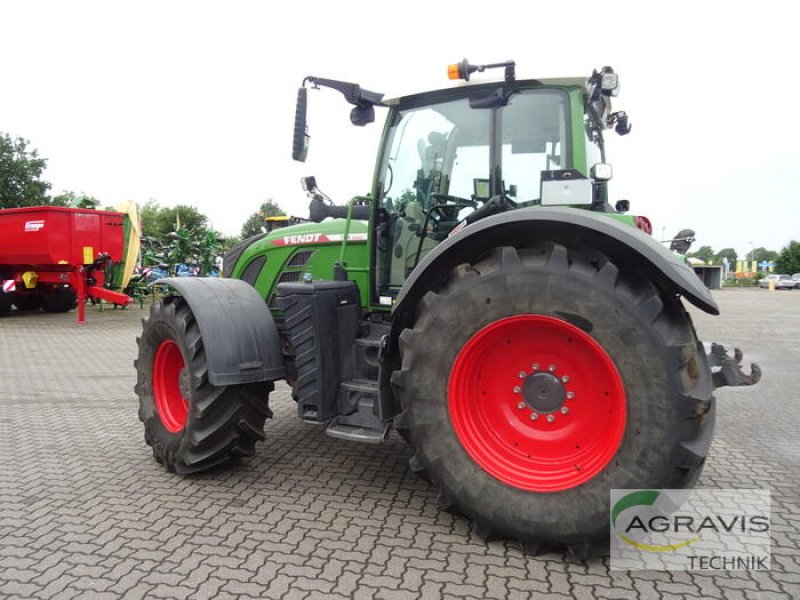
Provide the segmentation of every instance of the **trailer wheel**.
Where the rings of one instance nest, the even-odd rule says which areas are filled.
[[[206,470],[238,458],[255,454],[255,442],[264,439],[263,427],[266,418],[273,416],[268,405],[268,396],[274,384],[266,382],[226,386],[214,386],[208,380],[203,341],[195,318],[188,304],[181,297],[167,297],[152,304],[149,318],[143,321],[143,332],[138,340],[137,379],[135,390],[139,399],[139,417],[144,425],[145,442],[152,447],[154,458],[171,472],[188,473]]]
[[[0,290],[0,316],[4,316],[10,312],[12,307],[12,299],[11,294]]]
[[[74,289],[70,287],[58,287],[42,295],[42,307],[46,313],[62,313],[67,312],[73,309],[77,306],[77,295]]]
[[[414,327],[400,334],[401,369],[393,378],[404,411],[401,418],[414,451],[411,466],[424,472],[439,488],[442,505],[472,518],[480,535],[517,538],[528,552],[562,548],[578,558],[604,552],[608,543],[609,490],[615,488],[682,488],[692,486],[701,470],[710,445],[713,420],[710,374],[690,320],[677,298],[659,292],[641,273],[621,271],[602,253],[547,244],[527,249],[499,248],[482,261],[457,267],[439,293],[429,292],[422,300]]]
[[[22,294],[16,293],[14,296],[14,304],[19,311],[36,311],[41,309],[43,304],[43,297],[38,294]]]

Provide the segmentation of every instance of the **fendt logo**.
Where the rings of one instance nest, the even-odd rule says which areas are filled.
[[[309,244],[318,243],[329,243],[342,242],[344,239],[344,234],[339,233],[335,234],[326,234],[317,232],[315,233],[308,233],[289,235],[273,240],[272,244],[276,246],[288,246]],[[366,233],[350,233],[347,237],[348,242],[361,242],[366,241],[368,237]]]
[[[322,235],[323,234],[317,233],[310,233],[308,234],[301,234],[286,236],[283,238],[285,243],[288,245],[295,244],[299,244],[314,243],[319,241]]]
[[[305,233],[303,234],[297,234],[284,236],[283,238],[274,240],[272,245],[285,246],[298,245],[329,241],[327,237],[321,233]]]

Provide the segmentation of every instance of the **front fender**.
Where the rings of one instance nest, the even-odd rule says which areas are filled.
[[[280,338],[271,314],[263,299],[254,288],[240,279],[204,278],[176,278],[162,279],[155,282],[173,288],[186,300],[198,324],[203,342],[210,384],[223,386],[281,379],[285,377],[285,371]]]
[[[658,289],[682,295],[690,302],[704,311],[714,315],[719,314],[719,309],[711,294],[689,266],[661,244],[641,231],[607,216],[581,209],[536,207],[509,211],[486,218],[465,228],[436,246],[417,266],[406,281],[395,301],[393,312],[400,327],[409,326],[413,316],[409,310],[428,290],[440,288],[447,274],[459,264],[476,260],[486,249],[503,246],[524,247],[537,241],[546,240],[573,246],[592,247],[606,254],[623,270],[627,267],[645,271]]]

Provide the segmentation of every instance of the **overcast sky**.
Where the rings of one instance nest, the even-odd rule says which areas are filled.
[[[297,182],[302,175],[315,175],[321,188],[338,202],[369,192],[381,123],[360,130],[349,125],[349,107],[336,92],[325,90],[311,94],[309,119],[312,141],[306,164],[290,161],[295,91],[306,74],[348,80],[391,96],[448,86],[446,66],[467,56],[474,64],[515,59],[518,77],[586,76],[596,67],[611,65],[621,76],[621,91],[614,108],[628,111],[634,130],[623,139],[609,133],[609,159],[615,170],[610,197],[630,199],[633,213],[650,216],[656,237],[690,226],[697,231],[697,246],[734,247],[742,255],[754,245],[777,249],[800,236],[800,206],[796,180],[800,164],[800,130],[795,105],[798,95],[797,24],[791,2],[550,2],[415,2],[388,3],[314,2],[49,2],[0,0],[0,131],[25,138],[49,161],[44,178],[53,184],[53,194],[68,190],[96,196],[106,205],[129,199],[142,203],[152,198],[162,205],[191,204],[209,216],[215,229],[237,235],[244,219],[270,197],[292,214],[307,216],[307,200]]]

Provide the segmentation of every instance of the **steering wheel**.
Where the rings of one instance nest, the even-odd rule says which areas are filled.
[[[430,194],[430,198],[436,202],[429,208],[429,214],[437,213],[442,217],[454,218],[462,208],[475,208],[478,204],[473,200],[442,193],[434,192]]]

